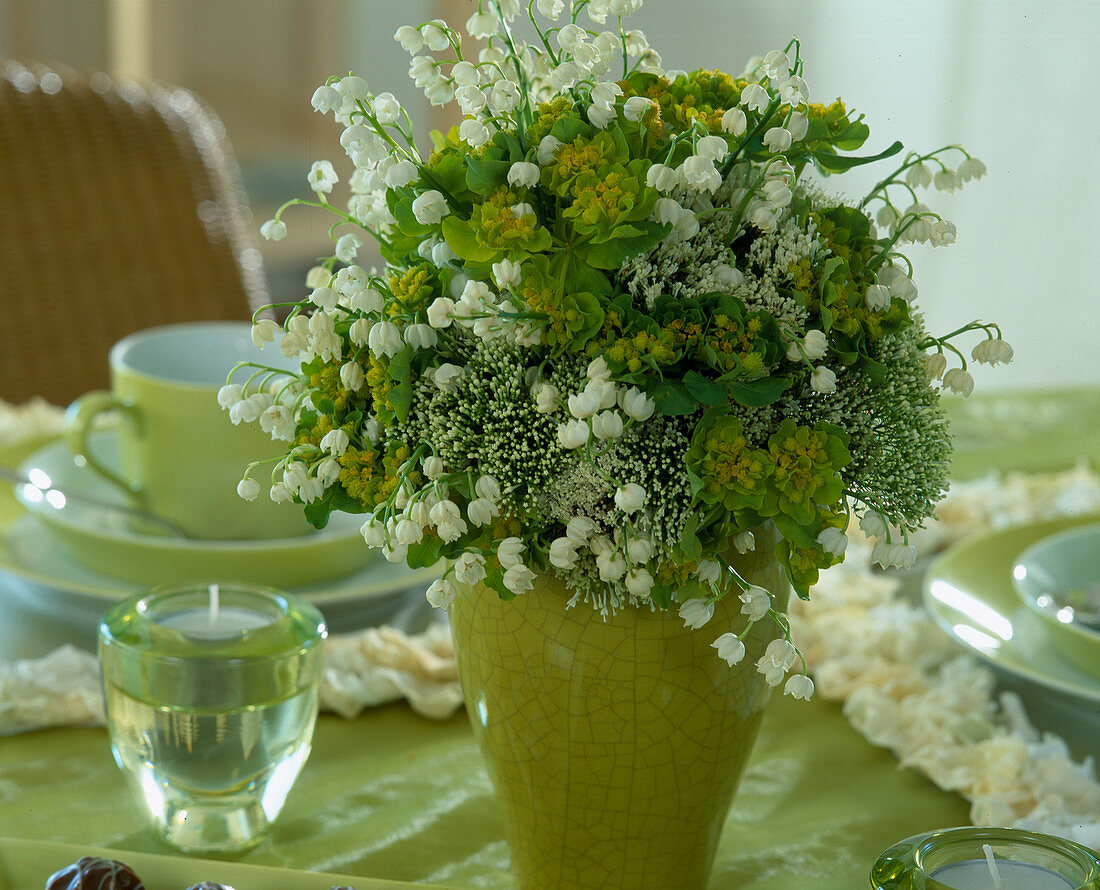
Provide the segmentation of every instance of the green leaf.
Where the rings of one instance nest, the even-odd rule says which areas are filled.
[[[889,371],[888,367],[884,364],[865,355],[861,355],[858,361],[859,366],[865,371],[873,383],[879,383],[887,377]]]
[[[621,238],[633,238],[646,235],[645,231],[632,224],[627,223],[617,226],[611,233],[610,238],[618,239]]]
[[[684,415],[693,413],[698,406],[698,402],[681,382],[673,380],[665,380],[651,393],[651,397],[654,399],[657,411],[666,415]]]
[[[396,418],[400,421],[406,421],[411,404],[413,392],[411,380],[405,378],[386,394],[387,401],[392,405]]]
[[[522,243],[522,252],[518,251],[514,248],[509,252],[513,254],[519,253],[530,255],[542,252],[549,251],[553,245],[553,237],[550,232],[546,227],[540,225],[536,227],[532,236]]]
[[[583,261],[569,251],[562,253],[556,253],[551,256],[549,268],[551,277],[558,281],[566,282],[570,291],[578,292],[583,291],[602,297],[608,296],[613,292],[613,287],[606,274]]]
[[[391,425],[395,419],[395,415],[386,402],[375,402],[373,408],[375,415],[379,422],[383,427],[387,427]]]
[[[667,609],[671,607],[673,589],[656,584],[650,589],[650,598],[657,607],[663,609]]]
[[[808,523],[812,532],[789,516],[779,512],[772,520],[782,536],[798,547],[805,548],[816,547],[816,537],[821,522],[814,522]]]
[[[412,360],[414,353],[412,347],[406,346],[393,356],[389,361],[387,367],[387,372],[391,379],[399,382],[408,378]]]
[[[687,473],[690,489],[693,496],[697,495],[704,485],[703,481],[693,470],[690,466],[687,469]],[[696,519],[696,525],[698,520]]]
[[[684,384],[690,394],[699,402],[708,406],[717,406],[727,399],[727,389],[722,385],[712,380],[707,379],[694,370],[689,370],[683,377]]]
[[[452,195],[461,200],[465,197],[467,172],[466,167],[467,156],[453,150],[444,154],[429,168],[428,175],[432,183],[432,187],[441,187]]]
[[[817,150],[813,154],[815,164],[821,172],[827,175],[833,173],[843,173],[853,168],[887,158],[895,155],[903,149],[903,144],[899,141],[895,141],[891,146],[876,155],[859,157],[837,155],[822,149]]]
[[[702,547],[697,534],[700,516],[697,511],[692,511],[685,522],[679,545],[681,551],[687,560],[699,561],[702,557]]]
[[[329,516],[332,512],[332,507],[322,501],[316,501],[311,504],[307,504],[303,511],[306,515],[306,521],[314,528],[323,528],[329,524]]]
[[[502,130],[494,137],[494,141],[502,145],[507,150],[510,163],[524,160],[524,153],[521,145],[517,137],[512,133],[506,130]]]
[[[564,143],[573,142],[579,135],[591,135],[594,131],[593,127],[579,118],[567,117],[556,120],[549,133]]]
[[[868,126],[862,122],[862,114],[858,120],[848,122],[831,140],[837,149],[843,151],[853,151],[859,149],[866,141],[870,133]]]
[[[410,568],[420,568],[434,566],[440,559],[440,550],[444,543],[438,537],[432,536],[417,544],[409,544],[406,561]]]
[[[745,407],[762,407],[772,403],[778,399],[789,386],[791,382],[790,378],[782,377],[765,377],[751,382],[731,381],[729,385],[730,396],[739,404]]]
[[[610,240],[604,243],[579,245],[575,248],[577,256],[598,269],[617,270],[626,260],[645,252],[661,241],[671,230],[671,226],[644,221],[637,223],[639,227],[647,230],[644,235],[627,238]]]
[[[452,214],[445,217],[442,222],[442,232],[447,244],[456,255],[465,260],[476,262],[488,262],[498,257],[499,251],[483,246],[477,242],[474,231],[469,222]]]
[[[465,182],[468,188],[477,194],[485,196],[489,195],[499,187],[505,184],[511,163],[506,160],[485,159],[468,156]]]

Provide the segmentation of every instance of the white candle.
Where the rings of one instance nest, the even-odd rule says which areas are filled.
[[[1038,865],[1006,859],[995,859],[996,878],[986,859],[973,859],[950,864],[936,870],[930,875],[938,882],[955,890],[1071,890],[1074,886],[1068,879],[1054,871]]]
[[[275,619],[271,616],[259,611],[238,607],[224,607],[220,605],[220,591],[218,585],[212,584],[209,588],[209,603],[207,609],[190,609],[177,612],[159,618],[158,623],[165,627],[173,629],[197,639],[228,639],[239,635],[245,631],[259,628],[274,623]]]

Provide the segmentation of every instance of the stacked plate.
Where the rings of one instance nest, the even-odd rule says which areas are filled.
[[[1091,734],[1093,755],[1100,732],[1100,627],[1088,623],[1086,592],[1100,581],[1100,523],[1095,516],[1070,518],[1012,527],[965,540],[946,550],[930,567],[925,577],[924,602],[937,622],[966,647],[985,660],[1015,684],[1035,693],[1028,700],[1051,710],[1071,735]]]
[[[15,508],[16,515],[0,516],[10,523],[6,536],[0,536],[0,571],[22,578],[38,596],[99,613],[111,602],[156,585],[185,581],[230,579],[277,587],[301,595],[322,609],[334,630],[349,623],[353,616],[385,621],[385,611],[415,587],[422,591],[439,573],[434,569],[413,571],[377,558],[377,551],[367,547],[360,534],[361,517],[335,513],[326,529],[293,538],[231,541],[201,540],[173,537],[154,527],[137,523],[125,512],[125,495],[87,468],[76,465],[64,442],[53,442],[33,454],[20,466],[20,474],[37,484],[15,487],[22,509]],[[100,434],[96,449],[108,461],[117,449],[109,431]]]

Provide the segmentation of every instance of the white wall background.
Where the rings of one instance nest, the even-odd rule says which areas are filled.
[[[781,0],[764,3],[736,3],[725,0],[650,0],[628,23],[644,30],[668,67],[716,67],[738,74],[749,56],[784,46],[791,35],[798,35],[813,100],[828,102],[838,96],[866,115],[871,134],[866,153],[877,152],[898,138],[909,148],[925,150],[958,142],[986,163],[989,175],[951,196],[932,192],[926,203],[958,225],[958,242],[947,248],[911,247],[921,304],[932,331],[944,333],[973,318],[998,321],[1017,354],[1012,366],[975,370],[978,388],[1014,389],[1100,383],[1100,369],[1095,359],[1100,328],[1100,224],[1100,2],[1049,0],[1001,2],[994,0],[882,0],[878,2]],[[860,197],[886,168],[886,161],[833,180],[832,186]]]
[[[1100,0],[648,0],[626,25],[644,29],[669,68],[711,67],[739,74],[746,59],[800,37],[812,98],[827,102],[838,96],[865,115],[872,132],[866,152],[879,151],[898,138],[909,148],[927,150],[955,141],[987,163],[988,177],[953,195],[932,194],[928,203],[958,225],[958,242],[950,248],[911,247],[922,306],[933,331],[945,332],[973,318],[999,321],[1018,358],[1007,368],[975,369],[979,390],[1100,384],[1100,364],[1094,360],[1100,327],[1097,220],[1100,168]],[[258,220],[286,197],[305,194],[304,175],[312,159],[339,158],[338,129],[311,111],[308,98],[326,74],[356,70],[378,91],[391,90],[414,112],[422,138],[432,117],[407,75],[408,57],[391,38],[397,26],[441,15],[461,27],[475,0],[151,0],[152,75],[203,94],[224,118],[246,174]],[[102,0],[0,0],[0,54],[98,68],[110,61],[102,20],[107,10],[126,5]],[[293,218],[295,255],[288,240],[264,247],[270,272],[286,267],[296,297],[307,265],[327,244],[327,221]],[[859,197],[887,169],[883,162],[834,180],[830,186]]]

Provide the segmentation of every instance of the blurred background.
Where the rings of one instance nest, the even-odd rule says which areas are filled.
[[[1011,367],[974,369],[978,388],[1007,390],[1100,383],[1096,354],[1100,323],[1096,263],[1096,207],[1100,138],[1100,2],[973,0],[880,0],[876,2],[792,0],[741,4],[723,0],[650,0],[626,25],[644,30],[667,68],[713,67],[738,74],[749,57],[785,45],[792,35],[799,36],[812,100],[828,102],[838,96],[864,115],[871,129],[868,154],[900,140],[909,148],[925,150],[959,142],[988,166],[988,176],[949,196],[931,192],[926,203],[958,225],[958,241],[949,248],[912,247],[910,253],[929,329],[941,334],[975,318],[997,320],[1017,354]],[[360,73],[376,92],[391,91],[413,112],[419,138],[454,119],[429,106],[407,76],[409,57],[391,38],[397,27],[440,16],[461,28],[475,0],[0,0],[0,57],[182,86],[200,95],[220,117],[236,155],[251,210],[252,234],[287,197],[309,197],[305,175],[314,160],[340,161],[339,127],[310,108],[312,91],[330,74]],[[280,243],[259,243],[274,300],[295,299],[304,294],[304,274],[318,256],[329,254],[328,219],[298,207],[285,217],[291,235]],[[888,169],[881,163],[834,180],[833,187],[858,197]]]

